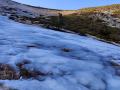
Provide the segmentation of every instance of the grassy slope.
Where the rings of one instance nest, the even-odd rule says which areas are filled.
[[[64,22],[62,26],[62,28],[66,29],[82,34],[82,35],[89,34],[97,37],[100,38],[110,41],[114,41],[115,42],[120,43],[120,29],[107,26],[108,25],[104,24],[102,20],[90,18],[89,15],[97,13],[102,13],[106,11],[108,12],[112,12],[110,13],[114,16],[120,17],[120,4],[112,4],[114,5],[105,6],[97,7],[89,8],[79,9],[81,10],[77,11],[77,14],[74,14],[63,16],[63,22]],[[53,21],[51,25],[55,26],[59,26],[57,24],[57,17],[53,17],[51,18],[52,20],[50,21]]]
[[[114,5],[102,6],[89,8],[84,8],[79,10],[79,12],[98,12],[109,11],[113,12],[112,11],[120,10],[120,4],[112,4]]]
[[[87,14],[83,15],[78,15],[75,14],[71,15],[63,16],[63,23],[62,28],[66,29],[79,33],[83,35],[88,34],[101,38],[106,40],[113,41],[119,43],[120,43],[119,40],[120,42],[120,29],[115,28],[111,27],[108,26],[104,24],[102,20],[89,18]],[[49,24],[53,26],[58,26],[57,23],[57,17],[52,17],[52,20],[50,21],[55,21]]]
[[[46,17],[42,16],[34,18],[26,17],[22,16],[20,17],[21,19],[20,21],[30,20],[32,23],[33,24],[42,24],[45,26],[43,27],[58,29],[59,26],[59,29],[63,28],[65,29],[79,33],[82,35],[89,34],[97,37],[100,38],[110,41],[114,41],[115,42],[120,43],[120,29],[107,26],[108,25],[104,24],[102,20],[90,18],[89,15],[96,13],[100,13],[104,11],[111,11],[111,9],[113,14],[115,14],[117,13],[117,17],[118,15],[119,17],[120,13],[115,11],[118,11],[120,8],[120,4],[113,4],[115,5],[107,6],[91,8],[87,8],[83,9],[77,11],[77,14],[73,14],[62,16],[62,18],[60,18],[57,16],[53,16],[47,17],[47,20]],[[58,22],[61,21],[62,23]],[[55,28],[56,26],[57,28]]]

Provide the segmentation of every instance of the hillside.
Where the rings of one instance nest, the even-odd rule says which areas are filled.
[[[90,8],[85,8],[77,10],[62,10],[52,9],[40,7],[37,7],[23,4],[10,0],[0,0],[0,12],[3,13],[16,14],[20,15],[19,14],[21,15],[32,16],[32,15],[35,16],[45,15],[52,16],[50,15],[55,16],[59,14],[57,13],[62,13],[63,15],[67,15],[75,13],[79,14],[86,13],[91,13],[89,12],[94,13],[96,12],[99,13],[101,12],[102,13],[108,12],[112,14],[119,14],[120,6],[120,4],[115,4],[107,6],[94,7]]]
[[[10,18],[9,19],[15,20],[14,21],[28,24],[32,24],[45,27],[46,28],[50,28],[55,30],[66,31],[70,31],[83,35],[90,35],[98,37],[98,38],[106,40],[112,42],[120,43],[120,35],[119,37],[120,31],[120,10],[120,4],[115,4],[107,6],[94,7],[90,8],[85,8],[78,10],[61,10],[44,8],[40,7],[36,7],[18,3],[10,0],[0,0],[0,11],[2,15],[6,15]]]
[[[8,0],[0,0],[0,13],[5,14],[12,14],[23,15],[21,16],[25,15],[24,16],[34,17],[42,15],[51,16],[52,15],[56,16],[54,15],[58,15],[59,11],[60,12],[65,15],[68,14],[70,14],[74,12],[75,11],[69,11],[65,12],[60,10],[52,9],[44,8],[40,7],[36,7],[23,4],[15,2],[16,1]]]
[[[85,8],[78,10],[75,11],[77,12],[69,15],[63,15],[61,19],[62,23],[61,28],[63,28],[77,33],[82,35],[86,35],[87,34],[92,35],[105,40],[120,43],[120,35],[119,37],[120,33],[120,4],[112,4],[114,5],[102,6],[89,8]],[[58,27],[60,22],[58,21],[60,20],[56,21],[54,21],[61,18],[59,17],[52,17],[51,20],[53,22],[52,25]]]
[[[120,25],[119,21],[120,22],[119,18],[115,18],[113,17],[109,14],[100,13],[95,14],[91,13],[93,14],[84,13],[86,14],[73,14],[62,16],[62,14],[58,16],[47,16],[47,17],[43,15],[42,15],[38,17],[33,18],[24,16],[13,15],[12,14],[9,18],[16,21],[17,22],[25,23],[27,24],[31,24],[35,25],[42,26],[45,28],[49,28],[55,30],[68,32],[68,31],[70,32],[71,31],[81,35],[90,35],[95,36],[101,39],[103,39],[107,41],[113,42],[120,43]]]

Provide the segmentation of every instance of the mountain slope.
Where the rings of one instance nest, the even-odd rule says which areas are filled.
[[[98,13],[102,12],[100,13],[108,12],[115,15],[119,14],[120,4],[115,4],[107,6],[103,6],[90,8],[85,8],[78,10],[62,10],[52,9],[40,7],[31,6],[23,4],[10,0],[0,0],[0,9],[1,13],[10,13],[8,14],[12,13],[24,15],[24,14],[28,16],[33,16],[46,15],[51,16],[49,15],[55,16],[59,14],[57,13],[62,13],[63,15],[67,15],[75,13],[79,14],[88,13]]]
[[[62,31],[70,31],[75,32],[79,34],[86,35],[92,35],[105,40],[112,42],[120,43],[120,22],[119,15],[120,17],[119,11],[120,5],[118,4],[113,4],[115,5],[97,7],[80,9],[81,10],[60,10],[50,9],[39,7],[35,7],[18,3],[10,0],[0,0],[0,11],[2,15],[7,15],[9,18],[18,22],[29,24],[33,24],[47,28],[49,28]]]
[[[85,14],[83,15],[87,14],[88,16],[88,14],[93,16],[94,14],[94,18],[98,18],[102,20],[110,26],[113,27],[120,28],[120,21],[119,16],[120,18],[120,12],[119,14],[120,10],[119,11],[120,7],[120,4],[115,4],[107,6],[96,7],[90,8],[85,8],[78,10],[64,10],[50,9],[46,8],[38,7],[31,6],[19,3],[16,2],[11,0],[0,0],[0,13],[3,15],[9,15],[7,16],[15,15],[19,17],[19,16],[34,17],[34,18],[36,17],[40,17],[41,15],[48,16],[58,16],[60,12],[63,15],[67,15],[74,14],[81,15]]]
[[[73,34],[66,33],[54,31],[51,30],[29,25],[22,24],[11,21],[5,17],[1,16],[0,17],[0,66],[1,64],[10,65],[19,75],[20,73],[20,77],[15,80],[14,79],[10,80],[0,80],[1,83],[4,83],[4,86],[10,87],[19,90],[57,90],[111,90],[119,90],[120,86],[119,67],[119,63],[115,65],[113,62],[118,62],[116,61],[120,59],[120,47],[109,44],[90,38]],[[29,77],[28,73],[33,75]],[[6,76],[4,76],[4,79],[7,79]],[[1,70],[0,73],[2,72]]]
[[[51,9],[39,7],[35,7],[23,4],[15,2],[16,1],[8,0],[0,0],[0,12],[6,14],[16,14],[20,15],[24,16],[22,15],[27,16],[32,16],[33,17],[43,15],[49,16],[52,15],[56,16],[54,15],[58,15],[59,12],[63,13],[64,15],[73,13],[75,11],[69,11],[65,12],[60,10],[55,9]]]
[[[20,13],[20,15],[33,16],[37,16],[41,14],[46,14],[46,16],[48,12],[50,15],[52,14],[57,14],[55,13],[59,11],[54,10],[52,12],[51,14],[51,9],[50,11],[47,9],[46,8],[44,12],[44,8],[36,8],[22,4],[15,2],[11,0],[0,0],[0,4],[1,12],[4,13],[4,12],[7,13],[14,13],[19,15]]]

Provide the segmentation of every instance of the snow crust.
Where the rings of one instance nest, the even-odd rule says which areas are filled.
[[[14,88],[18,90],[119,90],[120,88],[120,77],[116,75],[114,68],[111,67],[109,63],[110,60],[120,60],[120,47],[110,44],[103,42],[90,38],[73,34],[55,31],[38,27],[29,25],[22,24],[15,22],[11,21],[5,17],[1,16],[0,17],[0,63],[10,64],[11,65],[16,68],[15,64],[22,61],[23,60],[28,60],[32,63],[25,65],[26,68],[31,69],[35,69],[42,72],[47,73],[48,75],[40,77],[41,78],[37,80],[30,78],[32,79],[27,80],[23,79],[17,80],[0,80],[0,82],[5,84],[7,86]],[[68,52],[63,49],[68,49],[69,51]]]

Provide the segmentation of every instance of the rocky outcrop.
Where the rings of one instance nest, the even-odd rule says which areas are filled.
[[[105,12],[101,13],[91,14],[90,17],[92,17],[94,19],[99,19],[105,21],[102,23],[104,23],[109,26],[112,27],[120,28],[120,18],[114,17],[112,13],[108,13]]]

